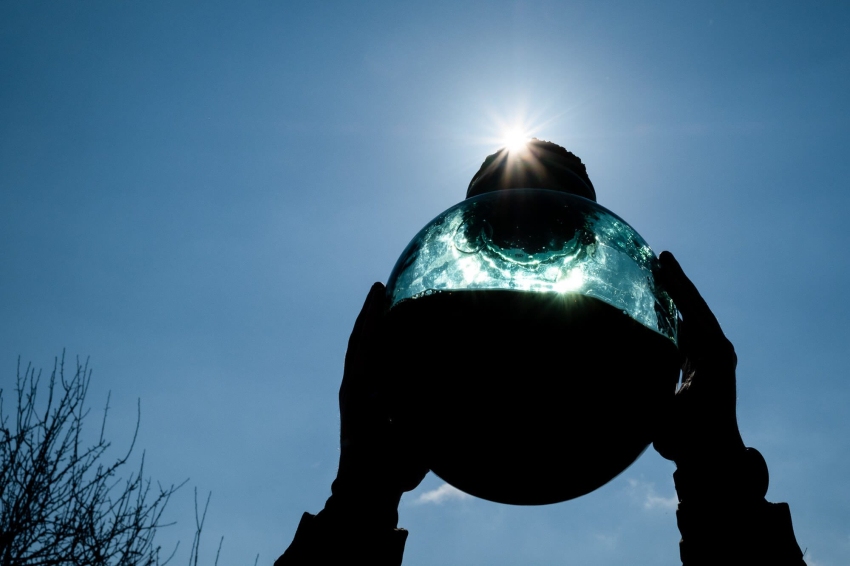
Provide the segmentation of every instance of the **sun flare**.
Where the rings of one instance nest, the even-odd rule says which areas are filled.
[[[530,138],[529,133],[517,128],[512,128],[505,131],[503,135],[503,145],[507,148],[509,152],[515,152],[525,148]]]

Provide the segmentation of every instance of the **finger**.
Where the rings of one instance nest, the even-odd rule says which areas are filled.
[[[376,331],[377,324],[383,312],[385,288],[382,283],[376,281],[370,289],[363,306],[356,320],[351,334],[349,338],[348,347],[345,358],[345,365],[343,379],[340,391],[341,400],[347,390],[358,385],[360,380],[356,376],[363,373],[364,359],[369,348],[370,343],[374,338]]]
[[[385,286],[381,283],[376,281],[371,288],[364,307],[364,314],[363,325],[361,331],[361,342],[360,347],[362,351],[368,351],[378,337],[378,330],[384,314],[385,296]]]
[[[672,298],[678,309],[691,328],[698,328],[703,332],[707,331],[716,332],[722,335],[722,331],[718,321],[695,286],[683,271],[680,265],[672,253],[665,251],[660,254],[659,261],[661,267],[660,272],[660,279],[665,289]]]
[[[374,318],[374,314],[376,303],[379,303],[379,296],[383,294],[384,288],[382,283],[376,281],[372,286],[356,319],[348,344],[348,353],[355,352],[358,350],[364,333],[364,326],[368,324],[370,320]]]

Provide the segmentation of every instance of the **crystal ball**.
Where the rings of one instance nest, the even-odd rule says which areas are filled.
[[[497,502],[522,505],[554,503],[581,496],[607,483],[630,465],[651,442],[665,405],[673,399],[680,363],[677,347],[677,313],[671,299],[656,282],[657,257],[637,232],[618,216],[591,200],[563,192],[541,189],[510,189],[472,197],[438,215],[416,235],[400,256],[387,283],[388,309],[385,339],[389,353],[380,388],[387,400],[392,421],[423,456],[434,473],[452,485],[472,495]]]

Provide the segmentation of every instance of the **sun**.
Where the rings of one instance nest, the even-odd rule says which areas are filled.
[[[518,128],[510,128],[505,131],[502,136],[502,140],[504,147],[506,147],[509,152],[516,152],[525,148],[530,138],[528,133]]]

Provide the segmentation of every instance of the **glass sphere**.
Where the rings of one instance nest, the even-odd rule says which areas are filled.
[[[655,283],[656,257],[644,240],[626,222],[597,203],[572,194],[544,189],[509,189],[472,197],[438,215],[414,237],[397,262],[387,283],[389,309],[386,339],[391,353],[383,387],[394,421],[426,457],[432,470],[449,483],[473,495],[499,502],[521,504],[552,503],[583,495],[609,481],[631,464],[651,442],[657,419],[674,393],[680,367],[676,345],[676,310],[669,296]]]

